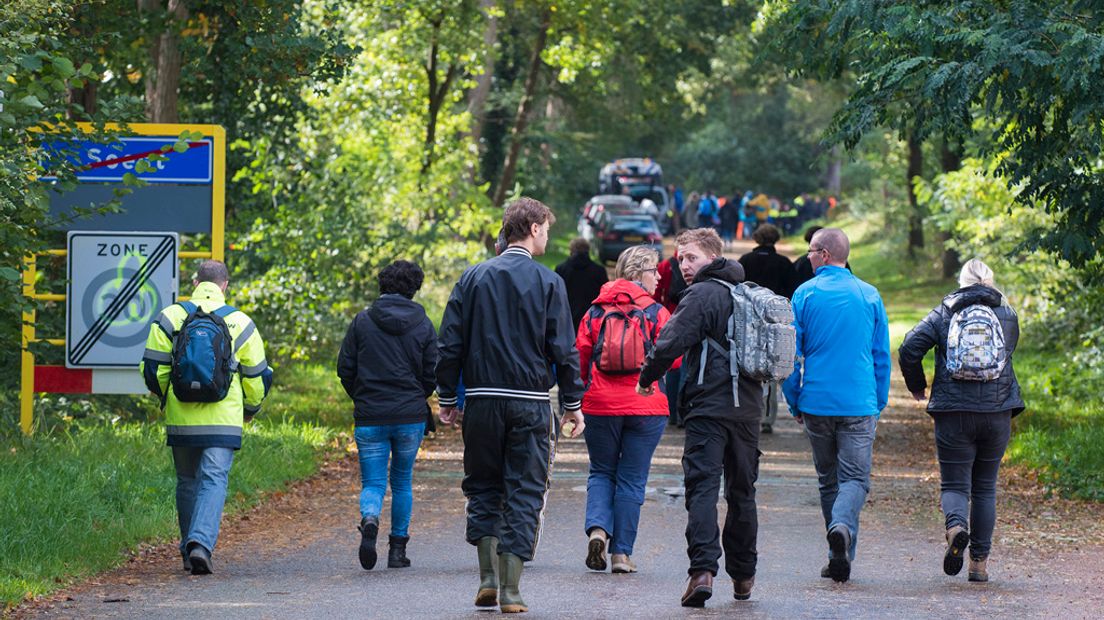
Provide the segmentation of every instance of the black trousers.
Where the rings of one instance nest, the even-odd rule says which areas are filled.
[[[685,421],[685,449],[682,461],[685,479],[685,502],[688,513],[686,536],[690,563],[689,574],[708,570],[716,576],[723,544],[726,572],[734,579],[750,577],[756,573],[757,553],[756,544],[758,527],[754,486],[758,476],[760,422],[739,422],[714,418],[692,417]],[[725,496],[728,508],[723,533],[719,533],[717,507],[722,471],[725,483]]]
[[[556,433],[555,420],[549,402],[520,400],[475,398],[467,400],[462,426],[465,447],[462,489],[467,499],[466,540],[473,545],[486,535],[499,538],[499,553],[509,552],[527,561],[532,560],[535,554],[543,521],[543,511],[549,485]]]

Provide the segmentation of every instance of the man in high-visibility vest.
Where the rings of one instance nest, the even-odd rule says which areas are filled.
[[[267,363],[262,339],[248,315],[225,304],[225,293],[229,279],[226,264],[209,259],[201,264],[193,280],[195,288],[189,302],[173,304],[162,311],[152,323],[140,369],[147,387],[160,398],[166,419],[167,445],[171,447],[177,476],[176,500],[181,538],[180,545],[184,568],[194,574],[212,573],[211,555],[217,539],[234,452],[241,447],[243,425],[257,413],[271,385],[272,372]],[[215,362],[206,364],[206,372],[215,378],[209,384],[216,387],[214,396],[198,396],[188,391],[206,389],[208,383],[200,380],[204,373],[203,352]],[[215,336],[209,340],[199,337],[189,341],[193,326]],[[224,339],[223,324],[230,337]],[[216,389],[221,384],[226,391]]]

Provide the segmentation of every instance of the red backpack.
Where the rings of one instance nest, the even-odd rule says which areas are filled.
[[[658,303],[653,303],[646,307],[640,307],[630,300],[627,304],[623,303],[597,304],[592,306],[588,313],[588,323],[601,316],[600,329],[591,354],[591,368],[595,367],[607,374],[631,374],[640,372],[647,355],[654,348],[658,323],[658,315],[662,305]]]

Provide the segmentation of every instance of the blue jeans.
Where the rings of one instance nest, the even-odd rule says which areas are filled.
[[[585,415],[586,427],[584,433],[590,461],[590,470],[588,480],[585,531],[589,533],[595,527],[601,528],[611,536],[610,552],[631,555],[636,538],[651,460],[666,425],[667,416],[605,416]]]
[[[424,434],[425,422],[405,424],[356,427],[354,436],[358,448],[362,482],[362,491],[360,497],[360,510],[362,517],[379,517],[388,481],[388,463],[390,457],[390,481],[392,497],[391,514],[391,536],[407,537],[413,503],[412,484],[412,473],[418,450]]]
[[[221,518],[228,487],[228,476],[234,457],[234,449],[218,447],[201,448],[173,446],[172,451],[177,478],[176,501],[181,541],[180,550],[183,555],[190,543],[197,543],[210,552],[214,550],[218,536]]]
[[[934,413],[936,448],[941,471],[941,502],[947,528],[960,525],[970,532],[970,557],[983,560],[989,555],[996,518],[996,487],[999,465],[1010,438],[1011,418],[1009,413],[962,413]]]
[[[665,376],[664,385],[669,407],[669,421],[676,424],[680,421],[678,412],[679,398],[682,382],[682,375],[681,368],[669,370]]]
[[[805,414],[802,419],[811,443],[814,463],[818,478],[822,511],[827,531],[840,524],[846,526],[851,533],[850,559],[854,561],[859,531],[859,515],[869,491],[873,444],[877,423],[877,416],[822,416]]]

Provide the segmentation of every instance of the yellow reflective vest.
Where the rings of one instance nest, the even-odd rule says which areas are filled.
[[[188,314],[184,306],[173,304],[162,311],[154,320],[150,328],[145,352],[139,368],[150,391],[161,398],[166,417],[167,443],[171,446],[240,448],[244,415],[256,415],[271,386],[272,372],[267,363],[262,339],[251,319],[242,311],[235,311],[224,318],[232,338],[238,370],[233,374],[228,394],[222,401],[203,403],[178,401],[174,396],[170,380],[173,339],[182,326]],[[211,312],[225,305],[225,297],[217,284],[202,281],[195,289],[190,301],[206,312]]]

